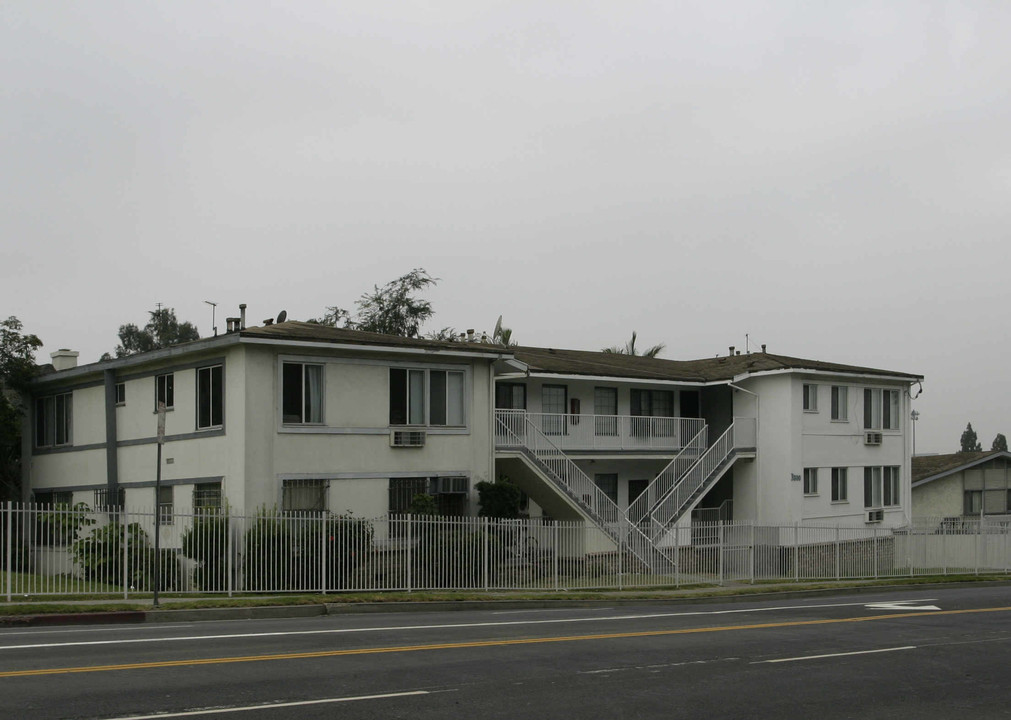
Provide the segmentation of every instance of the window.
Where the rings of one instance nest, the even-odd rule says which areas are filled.
[[[425,477],[410,477],[406,478],[391,478],[389,482],[389,514],[398,515],[407,513],[415,496],[420,495],[425,495],[429,493],[429,480]]]
[[[804,495],[818,495],[818,468],[804,468],[803,475],[803,491]]]
[[[155,379],[156,383],[156,387],[155,410],[157,411],[160,403],[164,403],[165,408],[169,409],[174,407],[174,374],[170,373],[169,374],[157,375]]]
[[[430,403],[429,424],[435,426],[464,426],[464,373],[453,371],[429,370],[429,393]]]
[[[818,386],[813,384],[803,384],[803,410],[807,412],[817,412],[818,408],[817,399],[817,390]]]
[[[832,468],[831,486],[831,502],[848,502],[848,468]]]
[[[285,362],[282,366],[282,418],[284,424],[321,424],[323,420],[323,365]]]
[[[106,488],[94,490],[94,503],[96,510],[109,511],[118,511],[122,510],[125,504],[125,488],[118,488],[112,496]]]
[[[865,467],[864,472],[864,508],[871,508],[890,507],[899,505],[900,500],[899,493],[899,466],[887,466],[885,467]]]
[[[173,504],[174,494],[174,488],[171,486],[162,486],[158,488],[157,501],[159,524],[164,525],[172,525],[174,521],[174,508]]]
[[[115,386],[115,401],[117,406],[125,405],[126,399],[125,387],[125,383],[117,383]]]
[[[36,399],[35,434],[35,445],[40,448],[64,446],[72,444],[72,393],[64,393],[56,395]]]
[[[495,404],[497,409],[526,409],[526,385],[518,383],[498,383],[496,386],[496,399]]]
[[[195,514],[217,514],[221,508],[221,482],[211,482],[209,483],[199,483],[194,485],[193,496],[193,506]]]
[[[617,389],[608,387],[594,387],[594,406],[595,424],[595,435],[600,436],[617,436]]]
[[[980,515],[983,507],[982,503],[983,499],[983,494],[981,490],[973,490],[964,492],[964,514],[969,515]]]
[[[212,367],[198,368],[197,373],[197,429],[205,429],[223,426],[223,404],[222,365],[217,365]]]
[[[867,387],[864,391],[864,428],[871,430],[899,430],[900,401],[899,403],[899,390],[885,390]]]
[[[465,426],[466,422],[465,409],[465,372],[459,371],[390,368],[390,381],[389,420],[391,425]]]
[[[543,430],[546,434],[564,434],[567,430],[567,385],[546,385],[542,386],[542,396]]]
[[[595,474],[593,479],[596,486],[615,503],[617,503],[618,497],[618,474]]]
[[[35,491],[33,494],[35,504],[40,505],[56,506],[60,505],[69,506],[73,505],[73,492],[69,491]]]
[[[287,512],[325,512],[327,508],[327,500],[329,484],[327,480],[321,479],[291,479],[283,481],[282,490],[282,511]]]
[[[840,421],[848,421],[848,388],[845,386],[831,386],[831,420]]]
[[[630,423],[631,435],[638,437],[647,437],[666,434],[670,427],[669,423],[658,424],[647,420],[640,420],[635,418],[658,417],[674,417],[674,411],[673,391],[631,389],[630,394],[630,414],[634,416]]]

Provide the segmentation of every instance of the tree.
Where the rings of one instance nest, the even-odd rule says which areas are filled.
[[[962,434],[960,440],[960,452],[980,452],[982,449],[981,445],[978,441],[976,432],[974,431],[970,421]]]
[[[998,433],[993,441],[991,451],[1000,451],[1007,452],[1008,450],[1007,440],[1004,434]]]
[[[420,326],[435,314],[430,302],[418,297],[415,293],[437,284],[438,279],[432,277],[422,268],[417,268],[381,287],[375,285],[372,292],[363,294],[355,303],[357,309],[354,314],[343,308],[331,306],[322,317],[310,321],[318,324],[407,337],[419,337]]]
[[[42,342],[36,335],[23,333],[23,325],[15,316],[0,322],[0,499],[21,500],[21,431],[24,409],[19,393],[27,388],[29,381],[38,373],[34,353],[42,346]]]
[[[151,318],[142,330],[132,323],[120,326],[118,334],[121,343],[116,349],[116,357],[124,357],[199,339],[198,329],[191,323],[178,321],[173,308],[159,308],[149,312]]]
[[[630,341],[623,347],[619,346],[614,346],[602,349],[602,352],[608,353],[655,358],[667,347],[663,342],[646,349],[645,351],[639,352],[636,347],[637,333],[633,330]]]
[[[485,481],[477,483],[476,488],[478,492],[480,508],[478,515],[484,517],[507,518],[519,518],[522,496],[522,491],[507,478],[503,476],[496,482],[492,483]]]

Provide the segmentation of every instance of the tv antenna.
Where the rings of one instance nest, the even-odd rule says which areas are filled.
[[[203,302],[211,306],[212,308],[212,327],[214,336],[217,336],[217,331],[215,315],[216,311],[216,305],[217,303],[205,300]]]

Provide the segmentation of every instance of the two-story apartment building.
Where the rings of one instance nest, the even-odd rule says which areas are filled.
[[[595,352],[402,338],[292,322],[250,328],[238,327],[224,335],[121,359],[75,367],[73,353],[54,352],[54,370],[34,381],[26,439],[25,487],[39,500],[186,510],[224,503],[245,514],[261,508],[352,513],[362,518],[405,511],[416,493],[432,493],[445,514],[476,514],[475,483],[507,475],[529,495],[532,515],[589,520],[646,558],[674,526],[696,519],[750,520],[768,524],[814,522],[895,527],[910,519],[910,388],[923,379],[917,375],[754,352],[686,362]],[[166,407],[160,497],[155,497],[159,403]]]

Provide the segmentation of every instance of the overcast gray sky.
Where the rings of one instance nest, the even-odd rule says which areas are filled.
[[[925,374],[917,451],[953,451],[970,419],[987,450],[996,432],[1009,433],[1008,240],[1011,215],[1011,2],[859,2],[413,2],[64,2],[11,0],[0,7],[0,316],[16,315],[47,343],[40,360],[59,347],[78,349],[85,363],[114,348],[120,323],[143,323],[159,301],[210,335],[210,300],[218,303],[218,326],[245,301],[254,322],[286,310],[294,320],[321,315],[327,305],[351,305],[362,292],[420,266],[439,277],[432,328],[491,329],[500,313],[522,344],[591,349],[623,342],[635,328],[643,345],[665,342],[674,360],[711,356],[751,340],[779,353]]]

